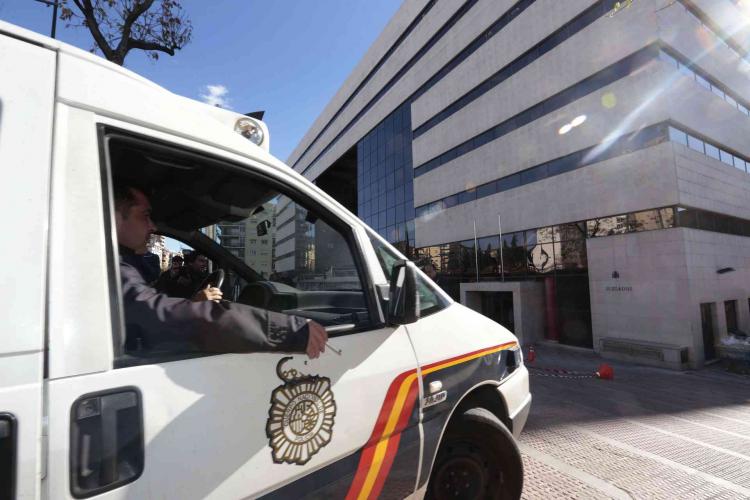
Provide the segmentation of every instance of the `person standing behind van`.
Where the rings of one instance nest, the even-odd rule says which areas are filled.
[[[155,287],[158,291],[163,292],[172,297],[188,298],[199,301],[202,296],[198,289],[207,276],[207,258],[203,255],[196,252],[186,253],[184,260],[185,265],[177,268],[173,268],[163,273],[156,282]]]
[[[146,251],[148,241],[156,228],[151,218],[151,207],[148,197],[140,190],[129,186],[115,185],[115,217],[120,256],[120,271],[126,328],[125,348],[133,346],[133,339],[140,337],[146,346],[162,339],[194,341],[206,352],[242,352],[267,351],[306,352],[310,358],[317,358],[325,349],[328,334],[320,324],[304,318],[239,304],[213,302],[222,295],[217,288],[207,288],[201,301],[170,297],[149,286],[144,277],[145,273],[142,256]]]

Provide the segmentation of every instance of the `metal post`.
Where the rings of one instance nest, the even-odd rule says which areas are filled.
[[[53,12],[53,16],[51,32],[51,38],[55,39],[56,35],[56,24],[58,12],[59,0],[54,0]]]
[[[501,281],[504,281],[504,274],[503,255],[503,251],[502,232],[500,215],[498,215],[499,237],[499,245],[500,257]]]
[[[56,35],[56,26],[57,16],[58,12],[59,0],[36,0],[37,2],[42,3],[48,6],[53,6],[53,14],[51,32],[51,38],[55,39]]]

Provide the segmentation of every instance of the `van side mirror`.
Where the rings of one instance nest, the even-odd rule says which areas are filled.
[[[256,232],[257,236],[264,236],[268,233],[268,229],[272,226],[270,221],[266,219],[259,223],[256,227]]]
[[[391,273],[388,306],[389,304],[388,320],[389,324],[396,325],[415,323],[419,318],[419,296],[417,288],[417,278],[416,267],[414,263],[405,259],[394,264]]]

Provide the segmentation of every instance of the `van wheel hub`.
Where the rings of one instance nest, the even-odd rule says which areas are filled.
[[[463,499],[480,498],[486,490],[489,477],[488,463],[483,459],[481,451],[471,446],[461,445],[451,448],[449,457],[437,471],[435,495],[438,499]]]

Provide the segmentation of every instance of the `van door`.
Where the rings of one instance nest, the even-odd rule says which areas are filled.
[[[0,267],[0,284],[4,291],[0,306],[0,316],[3,320],[0,347],[0,498],[36,498],[39,494],[39,477],[42,472],[42,384],[43,380],[47,241],[46,226],[48,211],[49,164],[52,132],[55,68],[55,55],[53,51],[0,34],[0,121],[0,175],[3,179],[0,211],[4,216],[3,263]]]
[[[89,277],[98,285],[105,274],[107,290],[86,305],[71,299],[66,321],[83,325],[75,332],[59,329],[50,333],[65,346],[50,385],[50,433],[55,452],[51,457],[49,491],[83,497],[99,494],[112,498],[234,498],[250,496],[280,497],[404,496],[414,491],[420,450],[415,355],[404,328],[385,327],[362,251],[363,235],[309,194],[302,193],[299,181],[280,178],[267,168],[254,167],[237,170],[237,164],[206,153],[204,145],[96,116],[86,111],[68,109],[78,131],[86,119],[92,133],[76,135],[77,148],[68,148],[66,163],[92,181],[100,172],[100,155],[104,162],[97,199],[82,207],[80,197],[59,206],[54,215],[97,229],[100,236],[113,234],[109,179],[126,179],[151,191],[155,217],[176,234],[191,234],[190,244],[227,270],[224,298],[256,307],[315,319],[330,331],[329,349],[316,361],[302,354],[281,353],[217,354],[159,331],[144,333],[142,343],[126,342],[132,333],[124,328],[128,313],[120,303],[115,239],[96,236],[89,243],[87,264],[65,265],[60,289]],[[181,253],[181,244],[161,237],[152,248],[153,252]],[[98,329],[81,314],[100,316]],[[65,368],[77,364],[75,376]],[[93,141],[88,145],[79,144],[86,136]],[[68,238],[66,244],[80,245]]]

